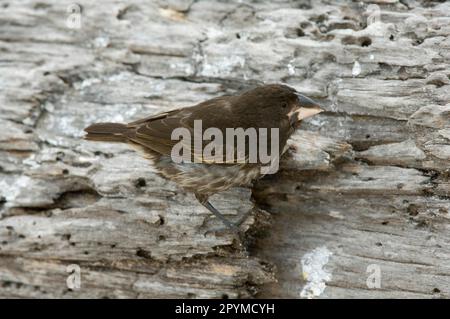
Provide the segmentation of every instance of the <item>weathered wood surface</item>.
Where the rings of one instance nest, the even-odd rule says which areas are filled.
[[[81,1],[81,29],[67,27],[69,1],[1,1],[0,13],[0,297],[255,297],[450,297],[450,169],[450,3],[435,1],[295,1],[256,2],[234,1]],[[170,108],[190,105],[209,98],[264,82],[284,82],[322,102],[328,111],[307,122],[290,142],[291,147],[278,174],[264,178],[251,189],[237,189],[216,196],[213,203],[231,216],[253,211],[244,227],[246,235],[239,239],[226,232],[207,232],[221,225],[191,196],[157,175],[149,164],[126,146],[82,141],[82,128],[97,120],[125,121]],[[77,263],[81,269],[81,288],[72,290],[66,286],[66,266]],[[380,288],[369,288],[366,283],[373,266],[381,272]]]

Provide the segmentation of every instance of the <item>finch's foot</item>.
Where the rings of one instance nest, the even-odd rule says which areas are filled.
[[[208,197],[203,195],[195,194],[196,197],[202,205],[206,208],[214,215],[219,219],[220,219],[227,229],[237,233],[240,231],[239,226],[246,220],[247,216],[247,214],[240,219],[237,223],[233,223],[230,221],[224,216],[208,201]],[[225,229],[216,229],[218,230],[213,230],[216,231],[221,231]]]
[[[220,219],[225,226],[230,230],[237,232],[239,231],[239,225],[234,224],[225,217],[208,201],[205,202],[201,204],[205,207],[219,219]]]

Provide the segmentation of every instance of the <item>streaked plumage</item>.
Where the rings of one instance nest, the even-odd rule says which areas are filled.
[[[150,116],[127,124],[109,123],[97,123],[86,128],[86,139],[97,141],[129,143],[143,151],[145,155],[151,158],[159,172],[167,178],[174,181],[187,191],[195,193],[198,200],[228,226],[233,227],[208,201],[208,197],[213,194],[240,185],[247,185],[260,176],[260,168],[263,163],[243,163],[236,158],[225,163],[208,162],[198,163],[174,163],[170,156],[172,148],[178,141],[171,139],[172,131],[181,127],[189,129],[193,137],[194,120],[202,120],[203,131],[211,127],[219,128],[225,137],[225,128],[278,128],[280,133],[279,148],[281,154],[289,136],[293,133],[302,110],[307,110],[305,117],[319,113],[321,110],[315,102],[297,93],[294,89],[287,86],[274,84],[262,86],[238,95],[217,97],[190,107],[183,108]],[[192,159],[200,157],[192,147]],[[203,141],[204,146],[210,141]]]

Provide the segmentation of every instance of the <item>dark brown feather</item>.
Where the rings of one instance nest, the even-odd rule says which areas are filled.
[[[126,125],[118,123],[95,123],[84,129],[88,133],[85,137],[85,139],[90,140],[98,141],[119,142],[127,142],[128,140],[125,133],[129,130]]]
[[[187,190],[198,193],[211,194],[243,183],[247,183],[258,176],[260,164],[238,163],[237,159],[223,164],[212,162],[175,164],[171,159],[171,150],[178,141],[170,139],[175,128],[187,128],[194,138],[194,120],[202,120],[202,131],[212,127],[220,129],[225,137],[226,128],[268,128],[276,128],[280,129],[279,151],[282,152],[288,138],[293,131],[288,113],[296,104],[298,100],[295,89],[282,85],[266,85],[237,95],[217,97],[203,102],[191,107],[182,108],[149,116],[127,124],[105,123],[93,124],[84,130],[88,133],[85,139],[100,141],[126,142],[132,144],[145,152],[146,156],[153,159],[158,170],[167,177],[175,181]],[[204,147],[210,141],[202,141]],[[192,154],[193,158],[198,158],[198,154]]]

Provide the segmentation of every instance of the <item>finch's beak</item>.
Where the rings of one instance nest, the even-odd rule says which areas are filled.
[[[291,119],[291,122],[296,122],[315,115],[320,113],[324,111],[321,106],[321,105],[309,98],[303,95],[299,94],[297,94],[300,107],[297,108],[290,112],[289,115]]]
[[[303,107],[301,107],[291,113],[297,117],[297,121],[302,120],[309,117],[313,116],[320,113],[324,111],[322,108],[318,107],[309,108]]]

